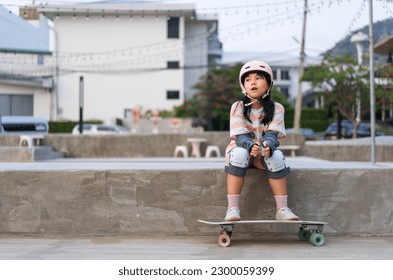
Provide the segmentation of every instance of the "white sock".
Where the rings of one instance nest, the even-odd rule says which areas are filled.
[[[289,196],[285,195],[283,196],[274,196],[276,203],[276,210],[278,210],[284,207],[287,207],[287,197]]]
[[[239,206],[240,194],[236,195],[227,195],[228,203],[228,209],[233,208],[239,208]]]

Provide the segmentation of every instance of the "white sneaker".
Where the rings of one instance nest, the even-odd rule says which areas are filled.
[[[291,209],[287,207],[283,207],[278,210],[277,211],[275,219],[278,220],[299,220],[299,217],[293,213]]]
[[[237,208],[231,208],[227,210],[225,218],[225,221],[239,221],[241,219],[240,216],[240,210]]]

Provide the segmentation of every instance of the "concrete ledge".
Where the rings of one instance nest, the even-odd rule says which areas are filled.
[[[223,218],[226,208],[226,183],[223,158],[198,159],[148,158],[150,159],[61,160],[38,163],[0,163],[0,234],[21,234],[38,235],[53,234],[78,236],[85,235],[175,236],[180,235],[215,235],[219,228],[199,224],[196,219],[219,220]],[[393,178],[393,164],[344,163],[320,161],[301,157],[287,159],[292,171],[288,178],[290,206],[304,219],[328,221],[327,233],[343,235],[393,236],[393,226],[391,178]],[[248,172],[242,196],[242,218],[247,219],[272,219],[274,215],[274,201],[264,173],[253,169]],[[288,228],[254,225],[235,229],[238,234],[288,234]]]
[[[350,139],[317,141],[306,141],[306,142],[301,153],[305,156],[335,161],[364,161],[366,162],[371,160],[371,138]],[[393,136],[380,136],[375,138],[376,146],[376,160],[382,162],[393,162]]]
[[[34,157],[34,155],[33,148],[22,147],[12,146],[8,146],[4,147],[0,146],[0,162],[32,162]]]
[[[48,146],[43,146],[23,147],[9,146],[1,147],[0,145],[0,162],[29,162],[45,160],[59,158],[63,157],[62,153],[54,152],[52,148]]]

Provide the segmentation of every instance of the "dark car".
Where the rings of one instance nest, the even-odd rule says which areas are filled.
[[[342,138],[353,138],[354,132],[354,128],[351,122],[347,120],[342,120],[341,123],[341,134]],[[365,137],[370,137],[371,135],[371,125],[368,123],[363,123],[363,122],[359,124],[357,131],[357,136],[358,138]],[[337,139],[337,123],[335,122],[331,124],[330,123],[329,127],[325,130],[324,136],[324,139]],[[377,130],[376,131],[375,135],[378,136],[383,135],[382,131]]]
[[[371,124],[369,123],[360,123],[358,127],[357,133],[357,137],[370,137],[371,135]],[[376,129],[375,134],[375,136],[379,136],[384,135],[382,132]]]
[[[351,122],[347,120],[342,120],[341,123],[341,137],[344,138],[352,138],[353,134],[353,126]],[[324,139],[326,140],[333,139],[337,139],[337,131],[338,129],[337,122],[333,122],[335,123],[331,123],[325,131],[324,134]]]

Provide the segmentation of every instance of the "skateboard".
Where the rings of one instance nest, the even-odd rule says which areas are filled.
[[[198,222],[210,225],[220,225],[220,234],[218,240],[218,244],[222,247],[226,247],[230,246],[232,233],[235,225],[242,224],[296,224],[301,226],[298,232],[298,236],[301,240],[305,241],[309,241],[315,246],[322,246],[324,243],[324,238],[322,234],[323,229],[327,222],[312,221],[294,220],[250,220],[230,221],[226,221],[214,222],[210,221],[198,220]]]

